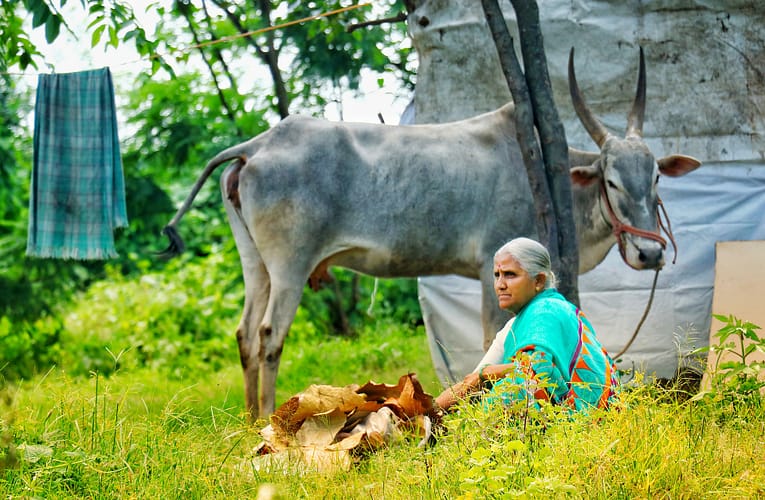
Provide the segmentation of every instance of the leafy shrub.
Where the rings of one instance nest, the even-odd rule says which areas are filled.
[[[713,385],[716,389],[729,390],[746,395],[757,394],[765,385],[765,381],[759,379],[759,375],[765,368],[765,362],[751,361],[753,353],[765,354],[765,337],[761,337],[755,332],[761,328],[753,323],[731,316],[715,315],[716,319],[724,322],[724,326],[714,335],[719,338],[719,345],[707,349],[712,353],[717,354],[727,353],[732,356],[733,360],[721,362],[718,358],[715,370],[712,374],[713,380]],[[746,340],[750,340],[749,344],[745,345]]]
[[[718,345],[700,348],[696,351],[717,357],[715,364],[707,373],[710,382],[708,389],[691,398],[695,401],[706,402],[708,407],[717,411],[719,419],[726,420],[732,416],[730,409],[736,408],[739,419],[746,414],[761,414],[763,407],[763,399],[762,395],[765,390],[765,379],[761,376],[765,368],[765,362],[752,360],[752,355],[758,352],[761,354],[765,353],[765,338],[757,334],[760,327],[750,322],[742,320],[733,316],[715,315],[713,316],[724,324],[715,335],[719,340]],[[720,359],[724,353],[727,357],[727,362]]]
[[[5,379],[29,378],[34,375],[37,371],[46,369],[55,363],[60,353],[58,342],[64,327],[56,317],[45,316],[35,321],[19,321],[13,322],[8,316],[1,316],[0,321],[0,376]]]
[[[96,371],[107,374],[117,369],[126,369],[147,366],[171,377],[181,378],[200,370],[216,370],[225,363],[234,362],[237,358],[233,332],[241,310],[242,294],[238,270],[220,254],[213,254],[207,258],[188,263],[170,264],[174,272],[148,273],[135,280],[126,279],[114,273],[109,280],[94,284],[64,319],[66,334],[61,340],[66,344],[64,364],[69,372],[86,373]]]
[[[216,252],[206,257],[193,257],[171,261],[164,272],[144,272],[140,277],[131,279],[122,276],[117,268],[107,267],[108,279],[93,284],[64,316],[61,336],[61,364],[70,374],[85,374],[94,371],[104,374],[143,367],[153,368],[169,377],[182,378],[201,370],[212,371],[238,363],[238,349],[234,334],[243,303],[243,289],[238,259],[229,252]],[[377,292],[380,300],[375,307],[380,309],[373,318],[361,311],[355,327],[360,331],[371,328],[381,332],[381,341],[376,352],[363,352],[364,364],[378,364],[381,368],[398,356],[395,345],[385,347],[383,331],[413,312],[406,312],[406,304],[397,310],[396,295],[407,296],[416,303],[415,282],[411,280],[386,280],[390,283]],[[291,345],[308,340],[326,340],[334,331],[329,325],[330,307],[308,289],[290,332]],[[342,270],[341,275],[350,280],[352,273]],[[365,310],[368,304],[360,303],[356,310]],[[363,277],[371,284],[373,278]]]

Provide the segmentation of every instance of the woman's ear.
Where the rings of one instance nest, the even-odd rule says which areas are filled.
[[[540,273],[536,276],[535,281],[535,287],[538,292],[543,290],[545,287],[547,278],[546,274],[542,273]]]

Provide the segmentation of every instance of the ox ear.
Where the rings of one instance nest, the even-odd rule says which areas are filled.
[[[700,166],[701,162],[693,157],[682,155],[671,155],[657,160],[659,167],[660,173],[672,177],[677,177],[682,176],[694,170]]]
[[[587,165],[587,166],[591,165],[600,159],[601,152],[591,152],[569,147],[568,151],[569,163],[570,167],[572,167]]]
[[[572,184],[584,187],[600,180],[601,175],[599,166],[597,163],[589,166],[579,166],[571,168],[570,171],[571,180]]]

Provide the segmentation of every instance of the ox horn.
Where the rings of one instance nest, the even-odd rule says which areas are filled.
[[[646,81],[644,55],[643,48],[640,47],[639,73],[636,94],[632,109],[628,117],[626,136],[633,136],[642,137],[642,130],[644,119],[646,100]]]
[[[569,88],[574,108],[578,117],[583,125],[597,145],[601,148],[610,134],[589,109],[582,95],[576,80],[574,65],[574,48],[572,47],[570,53],[568,68],[569,84]]]

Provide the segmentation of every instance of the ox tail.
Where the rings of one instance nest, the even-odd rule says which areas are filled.
[[[225,150],[210,160],[194,185],[190,193],[169,223],[163,228],[162,233],[168,237],[169,241],[169,246],[157,254],[163,258],[170,258],[183,252],[185,248],[184,243],[178,231],[177,226],[184,214],[189,211],[196,196],[212,173],[222,164],[228,161],[236,159],[243,164],[246,163],[248,155],[252,150],[252,144],[248,141]]]

